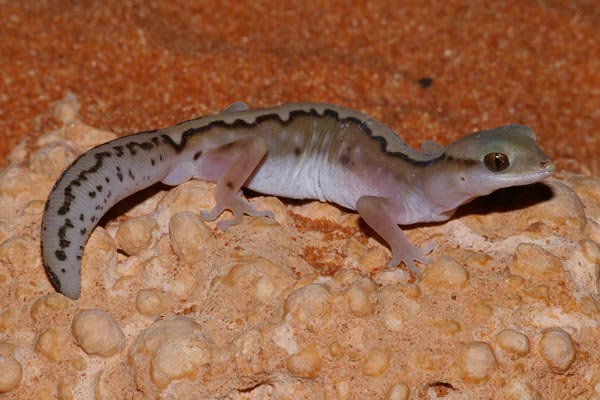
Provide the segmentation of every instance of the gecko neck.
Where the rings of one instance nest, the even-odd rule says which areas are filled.
[[[461,205],[466,203],[479,196],[490,193],[484,187],[476,182],[470,190],[466,189],[465,181],[469,179],[467,171],[472,167],[471,162],[463,161],[458,162],[447,157],[441,157],[437,162],[426,167],[428,172],[423,175],[423,188],[426,195],[436,212],[441,214],[452,212]]]

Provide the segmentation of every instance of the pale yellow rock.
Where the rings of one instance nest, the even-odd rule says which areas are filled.
[[[285,227],[289,225],[289,220],[286,206],[279,198],[272,196],[260,196],[252,199],[251,203],[259,210],[269,210],[274,214],[274,219],[268,218],[255,218],[256,224],[265,224],[265,226],[275,226],[279,225]],[[275,224],[268,222],[270,221],[276,222]]]
[[[376,300],[373,296],[376,291],[376,287],[373,282],[365,278],[355,282],[351,288],[345,292],[345,296],[349,309],[354,315],[362,317],[374,314],[376,310]]]
[[[28,138],[25,138],[19,142],[11,149],[10,153],[6,157],[6,159],[10,165],[19,165],[23,163],[27,157],[28,153],[27,147],[29,142]]]
[[[35,392],[35,395],[34,400],[53,400],[55,399],[53,391],[53,389],[47,388],[45,387]]]
[[[105,371],[99,371],[94,378],[94,400],[110,400],[110,398],[107,394],[107,389],[104,383],[104,379]]]
[[[16,349],[15,345],[11,343],[3,342],[5,343],[0,343],[0,357],[12,357]]]
[[[152,380],[159,387],[164,387],[174,380],[178,380],[186,377],[193,378],[195,373],[195,366],[206,365],[210,360],[210,349],[203,343],[193,344],[189,342],[173,341],[166,341],[162,346],[153,359]]]
[[[368,272],[373,270],[374,268],[382,266],[386,264],[389,256],[386,252],[383,247],[376,247],[361,254],[358,260],[358,264],[361,268],[362,271]]]
[[[329,290],[325,285],[319,284],[311,284],[295,290],[286,298],[284,308],[284,314],[310,331],[314,331],[321,327],[327,320],[331,313],[331,306],[332,296]]]
[[[598,304],[594,298],[590,296],[585,296],[580,299],[579,304],[578,303],[580,312],[587,316],[591,318],[595,318],[596,316],[600,314],[600,308]]]
[[[31,239],[19,236],[14,236],[7,239],[0,244],[0,260],[5,262],[20,270],[27,270],[38,264],[39,255],[38,257],[38,244]]]
[[[314,345],[309,345],[298,352],[288,357],[286,363],[286,367],[290,373],[300,378],[309,379],[313,379],[317,377],[322,366],[323,360],[316,346]]]
[[[195,276],[190,271],[184,270],[177,274],[177,276],[167,282],[166,286],[167,290],[175,295],[175,296],[183,298],[189,295],[193,289],[196,283]]]
[[[33,154],[29,159],[28,163],[31,170],[39,174],[54,178],[58,177],[61,172],[81,153],[77,150],[80,150],[61,142],[53,142],[45,145]]]
[[[16,288],[15,293],[15,297],[20,300],[24,300],[31,297],[33,293],[31,287],[27,286],[20,286]]]
[[[502,350],[520,357],[527,355],[529,352],[529,341],[526,335],[523,334],[512,329],[504,329],[497,334],[496,337],[498,344]]]
[[[379,267],[385,265],[389,257],[389,255],[383,246],[378,246],[371,249],[353,237],[347,239],[341,248],[341,253],[346,256],[344,266],[348,268],[355,268],[364,273],[368,273]]]
[[[14,321],[15,314],[12,310],[8,309],[4,310],[0,310],[0,331],[7,331],[8,327],[11,326],[13,319]]]
[[[410,389],[408,385],[402,382],[399,382],[390,387],[390,388],[386,394],[385,400],[409,400],[410,396]]]
[[[61,354],[63,354],[65,350],[63,340],[59,340],[59,333],[58,328],[54,327],[50,327],[43,332],[39,335],[35,345],[35,351],[45,356],[49,360],[56,362],[61,361]]]
[[[389,349],[385,348],[371,348],[367,354],[363,363],[363,371],[364,375],[372,377],[380,376],[386,373],[390,366],[391,358],[391,353]]]
[[[244,332],[234,340],[234,360],[238,369],[245,375],[259,374],[265,371],[265,360],[264,337],[261,331],[257,329],[251,329]],[[296,352],[298,347],[293,342],[283,344],[283,348],[286,344]],[[281,340],[274,339],[274,342],[282,346]]]
[[[421,274],[420,279],[421,284],[433,288],[445,288],[453,290],[462,288],[467,285],[469,277],[467,270],[453,258],[443,256],[434,258],[432,262],[425,268]]]
[[[334,383],[335,393],[337,398],[342,399],[347,399],[349,396],[351,392],[351,383],[348,381],[343,380],[345,381],[339,381]]]
[[[97,265],[99,260],[104,263],[113,262],[116,264],[117,254],[117,245],[115,241],[106,230],[99,226],[97,226],[92,233],[88,242],[85,247],[83,264],[87,262],[91,265]]]
[[[103,357],[110,357],[118,353],[124,349],[126,341],[123,333],[121,329],[110,315],[100,310],[86,310],[78,313],[73,320],[71,327],[72,333],[77,343],[86,353]]]
[[[51,293],[41,297],[36,300],[31,307],[30,312],[31,317],[35,320],[41,319],[43,317],[50,314],[66,309],[69,303],[68,298],[58,293]]]
[[[600,259],[600,246],[595,242],[591,240],[585,240],[580,241],[582,252],[584,256],[589,262],[593,263],[597,263]]]
[[[76,119],[63,126],[61,134],[67,141],[75,142],[82,146],[85,150],[106,142],[114,139],[117,137],[114,133],[92,127],[83,123],[77,119]]]
[[[136,385],[149,398],[156,398],[167,386],[176,381],[180,384],[190,383],[203,374],[212,358],[212,347],[207,341],[200,325],[186,317],[171,317],[171,318],[159,321],[143,331],[136,339],[130,348],[129,355],[129,362]]]
[[[527,243],[522,243],[516,247],[514,264],[511,268],[511,272],[515,274],[534,279],[537,281],[542,281],[560,277],[564,273],[564,269],[560,259],[538,245]]]
[[[449,319],[442,319],[440,320],[434,320],[433,326],[441,333],[445,335],[453,335],[461,331],[461,326],[459,322],[455,320]]]
[[[141,279],[141,285],[145,287],[153,287],[162,289],[166,291],[167,289],[167,282],[171,277],[167,268],[168,266],[172,265],[174,257],[167,255],[159,255],[157,256],[152,256],[140,263]]]
[[[556,229],[556,233],[571,239],[577,240],[585,230],[587,222],[584,206],[574,190],[565,184],[552,179],[544,182],[552,188],[552,198],[540,205],[539,219],[545,226],[543,230],[539,230],[541,234]]]
[[[0,219],[0,243],[1,243],[13,236],[14,236],[14,230],[15,228],[13,224],[8,221],[4,221]]]
[[[568,179],[566,180],[571,187],[578,195],[586,205],[600,205],[600,177],[594,176],[588,176],[572,174],[568,174]]]
[[[76,354],[69,360],[69,364],[71,368],[75,371],[83,371],[87,366],[86,361],[81,355],[77,354]]]
[[[122,292],[122,293],[130,289],[135,287],[138,282],[138,281],[137,277],[133,276],[120,276],[115,282],[111,288],[113,291],[118,292]]]
[[[11,391],[18,387],[22,379],[23,371],[21,364],[12,357],[8,357],[0,356],[0,393],[6,393]]]
[[[535,390],[531,388],[528,384],[520,382],[511,382],[507,387],[502,394],[502,398],[508,400],[542,400],[540,394]]]
[[[170,190],[161,201],[158,210],[172,216],[180,212],[186,212],[198,213],[199,210],[211,210],[215,203],[213,192],[214,184],[205,181],[195,180],[191,180]]]
[[[54,103],[52,108],[52,112],[54,116],[65,124],[71,123],[77,119],[81,106],[81,105],[74,93],[68,92],[63,98],[59,100]]]
[[[169,230],[171,246],[174,252],[182,262],[190,264],[196,263],[206,257],[205,250],[207,243],[213,239],[212,229],[207,226],[198,215],[190,212],[183,212],[173,215],[169,223]]]
[[[57,394],[58,400],[74,400],[71,384],[65,381],[61,381],[57,386]]]
[[[547,179],[543,183],[550,188],[548,195],[549,198],[532,205],[509,210],[501,215],[497,213],[479,214],[473,214],[461,219],[470,229],[483,237],[492,237],[498,241],[524,233],[529,237],[536,238],[546,238],[550,232],[565,237],[571,240],[580,240],[582,235],[585,231],[587,221],[583,204],[572,188],[555,179]]]
[[[42,388],[38,390],[34,393],[33,400],[55,400],[54,391],[55,390],[47,387],[42,387]]]
[[[524,291],[523,294],[532,299],[539,301],[541,301],[547,305],[551,304],[550,303],[551,290],[550,290],[549,286],[545,285],[540,285],[533,288]]]
[[[479,382],[488,380],[497,369],[497,360],[491,347],[486,342],[473,342],[464,346],[461,353],[459,361],[459,366],[461,374],[466,381]]]
[[[481,318],[489,318],[493,315],[494,311],[494,309],[491,305],[484,301],[478,301],[474,306],[474,311],[477,316]]]
[[[352,266],[359,264],[356,261],[365,254],[366,249],[364,245],[362,245],[359,241],[354,238],[349,238],[345,242],[341,248],[341,252],[347,257],[347,260],[353,260]]]
[[[381,316],[386,327],[392,331],[397,332],[402,331],[405,319],[404,315],[398,310],[389,310],[382,313]]]
[[[339,358],[344,355],[345,351],[343,346],[338,342],[337,341],[330,344],[329,349],[330,354],[335,358]]]
[[[80,144],[86,149],[117,138],[114,133],[94,128],[81,122],[78,116],[80,105],[75,95],[69,93],[61,100],[55,103],[53,113],[57,119],[61,120],[64,123],[58,132],[62,138]]]
[[[118,256],[117,247],[115,241],[103,227],[97,226],[93,231],[85,247],[82,263],[81,275],[82,293],[93,291],[99,283],[103,282],[110,288],[121,276],[117,266]]]
[[[143,289],[138,292],[136,298],[136,307],[139,313],[144,315],[153,316],[159,315],[165,311],[167,307],[165,297],[161,292],[155,289]]]
[[[362,275],[358,272],[352,269],[345,268],[341,269],[335,273],[332,284],[335,288],[340,289],[344,287],[348,286],[354,282],[362,279]]]
[[[264,303],[270,303],[282,293],[294,284],[296,280],[291,270],[283,265],[277,265],[270,261],[258,256],[250,255],[248,256],[240,256],[236,260],[230,267],[225,276],[216,280],[238,291],[249,292],[257,299]]]
[[[600,399],[600,370],[597,366],[595,370],[591,375],[591,376],[589,380],[589,383],[592,389],[592,394],[589,399],[596,400]]]
[[[149,248],[153,245],[155,239],[158,232],[158,226],[155,220],[146,216],[133,218],[122,223],[116,233],[115,239],[119,248],[129,255],[136,255]]]
[[[512,291],[516,291],[518,290],[524,286],[526,282],[524,278],[518,275],[511,275],[506,279],[507,288]]]
[[[543,330],[539,345],[539,353],[553,371],[557,373],[565,373],[574,361],[576,353],[575,345],[570,335],[565,331],[563,329],[554,327]]]
[[[6,196],[14,199],[17,206],[23,206],[29,202],[36,199],[44,200],[52,187],[54,181],[44,176],[36,174],[21,168],[15,167],[11,167],[0,170],[0,197]]]
[[[342,212],[340,208],[334,205],[329,203],[319,202],[309,202],[305,204],[294,209],[294,212],[307,218],[315,220],[321,219],[325,219],[336,222],[341,224],[346,220],[347,216]]]
[[[44,302],[47,307],[51,310],[57,312],[66,309],[70,301],[66,297],[61,294],[57,293],[49,293],[45,298]]]

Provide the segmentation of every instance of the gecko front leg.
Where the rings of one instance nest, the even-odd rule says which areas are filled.
[[[372,228],[389,244],[392,254],[392,258],[386,265],[391,268],[403,262],[416,277],[419,271],[414,262],[415,261],[426,264],[431,260],[426,255],[433,249],[433,245],[429,245],[426,249],[422,249],[413,245],[408,239],[396,222],[397,218],[391,211],[390,200],[386,198],[374,196],[361,196],[357,202],[356,207],[359,214],[371,228]]]
[[[270,210],[262,211],[256,210],[242,195],[241,188],[258,166],[268,150],[268,145],[262,137],[249,137],[226,144],[210,151],[203,157],[202,164],[213,171],[202,171],[210,175],[217,176],[214,194],[216,205],[209,211],[201,211],[201,217],[205,220],[210,221],[214,220],[226,210],[230,210],[233,215],[232,219],[219,221],[216,226],[223,231],[233,225],[239,224],[244,214],[256,217],[274,217]],[[215,168],[222,169],[215,172]]]

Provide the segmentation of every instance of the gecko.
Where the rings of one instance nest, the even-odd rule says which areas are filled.
[[[215,207],[199,213],[205,221],[214,221],[227,209],[233,218],[218,220],[217,227],[222,230],[241,222],[243,215],[255,217],[274,217],[270,210],[257,210],[243,196],[242,187],[264,194],[297,199],[311,199],[334,203],[356,212],[388,245],[392,253],[387,267],[395,267],[402,263],[416,276],[419,270],[415,262],[427,264],[432,246],[420,248],[410,242],[400,225],[448,220],[460,205],[504,187],[532,184],[549,176],[554,172],[554,162],[536,145],[536,137],[530,128],[520,125],[506,125],[469,134],[444,147],[432,141],[423,142],[421,152],[412,148],[388,127],[365,114],[345,107],[322,103],[294,103],[261,109],[249,109],[246,104],[238,101],[219,114],[197,118],[166,128],[141,132],[118,138],[95,147],[79,156],[60,176],[51,190],[45,205],[41,226],[41,246],[43,263],[50,281],[57,290],[71,299],[79,298],[81,288],[81,263],[85,245],[92,231],[106,212],[119,201],[158,182],[173,186],[192,179],[214,182]]]

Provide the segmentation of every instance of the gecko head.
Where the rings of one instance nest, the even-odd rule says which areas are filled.
[[[455,202],[461,203],[471,198],[488,194],[500,188],[530,184],[550,176],[554,170],[554,164],[550,158],[543,153],[536,143],[534,134],[530,128],[520,125],[508,125],[470,134],[446,146],[443,158],[433,167],[437,169],[432,175],[436,175],[441,178],[431,178],[426,181],[426,189],[435,200],[444,195],[444,190],[448,195],[448,200],[452,200],[452,194],[456,194]],[[462,202],[458,202],[460,197],[464,198]]]

